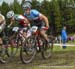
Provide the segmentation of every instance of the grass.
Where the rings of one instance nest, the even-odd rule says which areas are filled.
[[[75,65],[74,67],[75,63],[75,47],[68,47],[65,49],[60,48],[62,47],[56,46],[55,46],[53,50],[53,54],[51,58],[45,60],[43,59],[42,58],[40,53],[37,53],[37,54],[33,62],[29,64],[22,64],[22,62],[20,60],[19,55],[13,58],[13,61],[12,61],[7,64],[0,64],[0,69],[75,69]]]
[[[67,51],[65,52],[70,51],[74,51],[75,50],[75,46],[68,46],[66,47],[68,48],[64,49],[63,48],[59,46],[55,46],[53,49],[54,53],[56,51],[60,52],[64,51],[62,52]]]

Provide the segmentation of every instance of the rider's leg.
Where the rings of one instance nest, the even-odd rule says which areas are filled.
[[[2,39],[0,37],[0,53],[1,51],[2,46],[1,48],[2,45]]]
[[[46,30],[43,30],[42,27],[45,27],[45,23],[44,22],[40,22],[40,23],[41,24],[37,25],[40,31],[41,35],[45,38],[48,43],[49,41],[49,39],[46,33]]]
[[[2,59],[1,55],[5,52],[1,50],[5,49],[3,48],[5,47],[1,45],[3,45],[2,38],[0,38],[0,62],[4,63],[6,62]]]
[[[47,35],[45,30],[40,30],[41,35],[45,38],[48,43],[49,41],[49,39]]]
[[[2,44],[2,39],[0,37],[0,44]]]
[[[0,32],[0,50],[1,52],[3,42],[2,41],[3,34],[4,33]]]

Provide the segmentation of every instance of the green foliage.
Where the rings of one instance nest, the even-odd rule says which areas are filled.
[[[72,30],[70,31],[74,32],[75,28],[71,29],[69,27],[74,27],[75,25],[75,7],[67,7],[70,5],[74,6],[75,2],[75,0],[70,0],[70,2],[67,1],[69,0],[53,0],[49,2],[50,1],[45,0],[41,3],[37,2],[39,1],[34,0],[32,3],[32,8],[35,9],[39,10],[39,12],[40,12],[48,17],[48,18],[50,25],[50,29],[51,27],[50,31],[52,28],[52,32],[53,30],[56,34],[60,32],[63,25],[67,25],[68,27],[68,30]],[[23,14],[23,10],[21,6],[17,1],[18,0],[14,0],[14,3],[10,5],[6,4],[8,3],[3,2],[3,3],[0,7],[0,9],[2,13],[2,14],[6,16],[6,14],[9,10],[13,10],[16,14]],[[8,19],[7,22],[9,21]]]
[[[5,2],[3,2],[2,6],[1,4],[1,9],[0,9],[2,14],[5,16],[6,16],[6,13],[10,10],[9,5]]]
[[[21,6],[18,2],[17,0],[14,0],[14,3],[10,6],[12,9],[16,14],[20,14],[23,13],[22,7]]]

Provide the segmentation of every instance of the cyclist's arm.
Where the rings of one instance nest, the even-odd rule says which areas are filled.
[[[4,22],[5,21],[5,17],[1,14],[0,15],[0,24]]]
[[[24,20],[24,23],[28,24],[29,27],[30,25],[30,23],[28,19],[26,17]]]
[[[10,21],[9,27],[12,26],[12,25],[15,21],[16,20],[12,19]]]
[[[39,15],[40,19],[41,19],[45,22],[47,27],[49,28],[49,23],[48,19],[45,15],[41,14]]]
[[[26,22],[23,22],[29,24],[30,23],[28,19],[26,17],[24,20]]]
[[[0,15],[0,25],[3,29],[5,27],[6,23],[5,17],[1,14]]]
[[[4,20],[0,26],[3,28],[1,29],[4,29],[6,24],[6,20]]]

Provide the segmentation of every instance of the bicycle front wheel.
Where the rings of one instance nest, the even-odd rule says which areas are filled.
[[[24,44],[21,49],[20,53],[20,57],[22,62],[27,64],[28,63],[33,62],[31,61],[35,58],[36,52],[35,45],[35,41],[32,35],[31,37],[29,37],[26,39]]]

